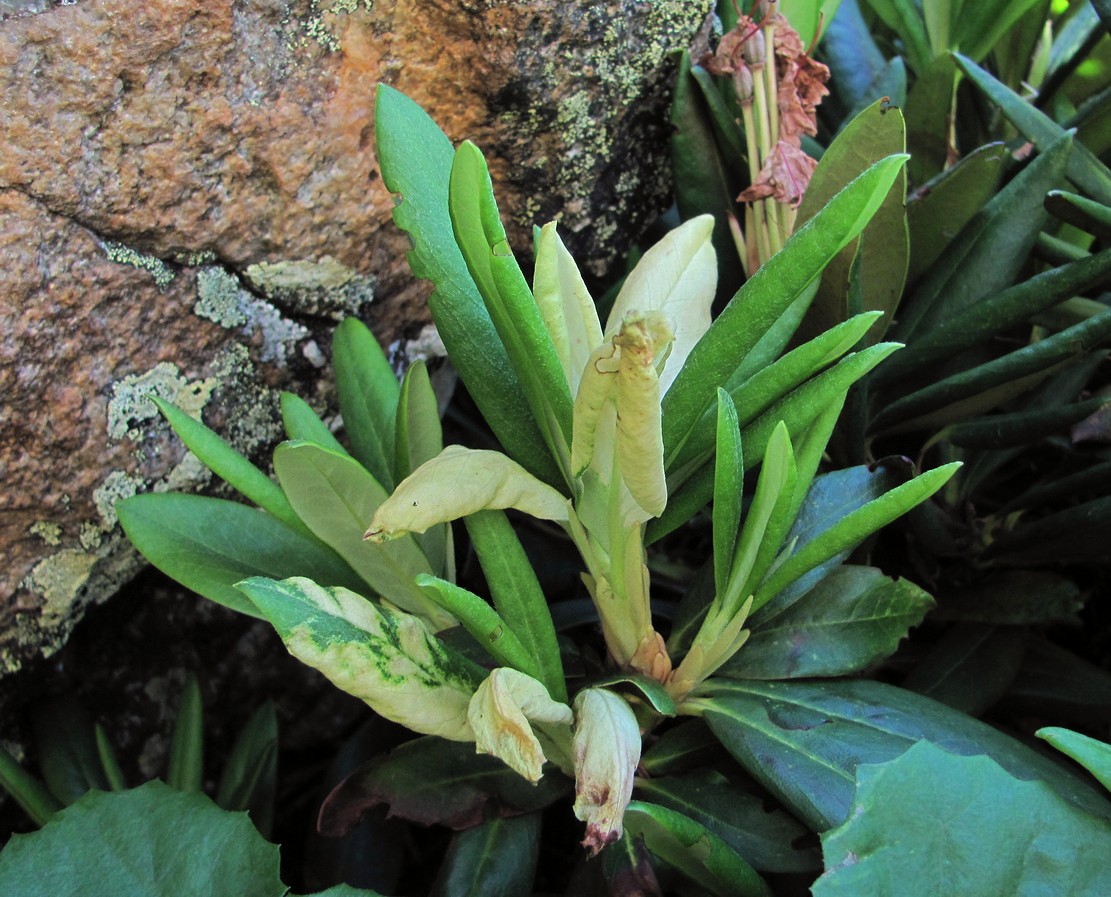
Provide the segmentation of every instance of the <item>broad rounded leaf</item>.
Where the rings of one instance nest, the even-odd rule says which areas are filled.
[[[1053,895],[1057,897],[1100,897],[1111,892],[1111,822],[1091,815],[1066,802],[1044,782],[1018,780],[988,756],[958,756],[922,741],[891,762],[860,767],[853,806],[845,823],[822,837],[827,872],[812,887],[813,897],[956,897],[966,895]]]

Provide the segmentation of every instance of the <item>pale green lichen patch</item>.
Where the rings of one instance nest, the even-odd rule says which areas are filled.
[[[316,260],[286,260],[253,264],[244,271],[244,279],[259,293],[287,308],[304,314],[323,315],[336,320],[359,313],[374,297],[375,279],[369,275],[360,275],[357,271],[329,256]]]
[[[136,494],[142,489],[144,484],[142,479],[118,470],[111,472],[93,494],[94,503],[105,529],[111,529],[118,520],[115,510],[115,505],[117,501],[130,497]]]
[[[33,535],[39,537],[46,544],[50,546],[58,546],[61,542],[61,536],[62,530],[61,525],[55,522],[42,520],[44,521],[37,521],[29,527],[29,532]]]
[[[110,241],[104,241],[103,246],[108,259],[116,263],[130,266],[145,271],[150,274],[159,290],[164,290],[174,279],[176,274],[166,263],[156,257],[142,253],[121,243]]]
[[[297,22],[289,13],[280,23],[287,29],[287,48],[292,51],[304,48],[314,42],[330,52],[337,52],[340,48],[340,41],[336,29],[337,17],[356,13],[361,6],[369,11],[373,5],[371,0],[311,0],[308,16]]]
[[[151,398],[156,397],[171,402],[196,417],[207,402],[216,383],[211,379],[190,382],[173,363],[162,362],[144,374],[126,376],[112,385],[113,394],[107,408],[107,429],[109,437],[114,440],[128,438],[138,442],[143,436],[143,429],[136,425],[161,417]]]
[[[103,531],[101,527],[90,521],[87,521],[81,524],[79,535],[79,541],[83,549],[87,551],[94,551],[101,546],[103,535]]]
[[[46,626],[55,625],[69,616],[78,593],[88,580],[90,574],[99,559],[96,555],[77,548],[61,550],[39,562],[26,578],[25,585],[45,599],[40,612],[42,621]]]
[[[195,314],[229,329],[241,328],[248,337],[259,334],[261,338],[260,359],[266,362],[284,362],[295,343],[309,335],[305,327],[285,317],[272,305],[256,297],[242,287],[237,278],[219,266],[207,266],[197,272],[197,300],[193,309]]]

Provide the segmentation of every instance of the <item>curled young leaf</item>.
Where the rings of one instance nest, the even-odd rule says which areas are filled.
[[[481,510],[513,508],[540,519],[564,522],[568,519],[567,500],[557,491],[534,477],[518,464],[499,452],[467,449],[460,446],[448,446],[439,455],[423,464],[399,485],[391,497],[380,505],[365,535],[371,541],[382,542],[409,532],[423,533],[431,526],[463,517]]]
[[[472,741],[475,737],[467,718],[468,705],[480,680],[480,668],[443,645],[419,617],[378,605],[345,588],[325,588],[301,577],[280,581],[257,576],[237,584],[275,628],[292,655],[327,676],[338,687],[367,703],[377,713],[414,731],[457,741]]]
[[[618,332],[630,312],[661,312],[673,328],[674,340],[666,369],[660,373],[660,393],[666,392],[693,347],[710,326],[710,311],[717,280],[717,263],[712,241],[714,218],[710,215],[701,215],[673,230],[646,252],[624,283],[608,318],[605,334],[609,338]]]
[[[528,721],[569,725],[573,718],[571,708],[551,699],[545,687],[537,680],[512,668],[496,668],[477,689],[468,707],[468,720],[475,735],[477,751],[498,757],[517,773],[534,783],[540,780],[546,756]]]
[[[577,818],[586,823],[586,835],[582,844],[595,854],[621,837],[623,816],[631,798],[634,777],[641,750],[641,737],[637,721],[628,703],[618,695],[603,688],[588,688],[579,693],[574,702],[575,730],[572,748],[574,760],[576,784],[576,799],[573,810]]]

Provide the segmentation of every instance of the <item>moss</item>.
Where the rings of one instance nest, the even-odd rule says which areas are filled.
[[[110,241],[104,241],[103,245],[107,256],[109,260],[119,264],[124,264],[145,271],[150,274],[159,290],[164,290],[174,279],[176,274],[166,263],[156,257],[144,254],[121,243]]]

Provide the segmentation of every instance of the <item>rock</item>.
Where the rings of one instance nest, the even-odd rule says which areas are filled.
[[[709,6],[708,1],[426,0],[238,0],[70,0],[62,3],[0,2],[0,81],[6,141],[0,159],[0,258],[6,287],[0,294],[0,416],[0,547],[6,558],[0,585],[0,674],[58,649],[87,605],[105,599],[140,566],[116,525],[113,502],[141,490],[204,488],[208,478],[158,418],[148,396],[164,396],[193,411],[247,453],[261,458],[277,437],[276,389],[291,389],[329,413],[333,391],[327,376],[330,327],[346,313],[364,317],[385,345],[418,338],[426,342],[425,285],[412,281],[403,262],[407,239],[388,222],[393,201],[379,183],[373,147],[373,94],[378,80],[392,84],[422,103],[453,139],[472,138],[487,154],[514,245],[526,251],[532,224],[560,216],[568,246],[596,274],[623,251],[667,197],[666,108],[672,52],[689,42]]]

